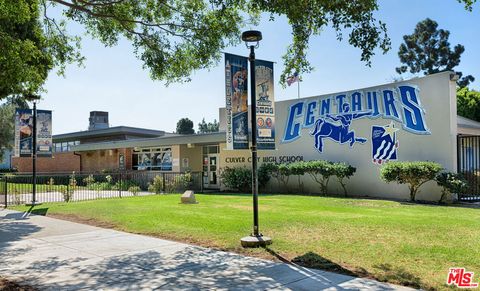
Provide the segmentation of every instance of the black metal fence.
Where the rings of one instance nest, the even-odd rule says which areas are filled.
[[[480,201],[480,136],[458,136],[457,143],[457,162],[458,172],[462,174],[468,183],[468,188],[466,192],[459,195],[459,200],[464,201],[472,201],[470,202]]]
[[[36,202],[46,203],[51,202],[67,202],[135,196],[142,196],[166,193],[178,193],[188,190],[203,192],[202,173],[198,172],[181,173],[146,171],[130,171],[128,172],[106,173],[50,173],[38,174],[36,180]],[[0,204],[7,205],[18,205],[33,202],[33,176],[29,174],[5,174],[0,176]]]

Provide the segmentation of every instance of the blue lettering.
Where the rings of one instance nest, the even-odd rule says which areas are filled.
[[[324,116],[325,114],[329,114],[330,112],[330,104],[331,99],[329,98],[327,99],[322,100],[321,108],[321,112],[320,115]]]
[[[315,120],[314,111],[315,110],[317,106],[317,102],[315,101],[308,103],[305,118],[305,123],[304,121],[305,127],[309,127],[314,124]]]
[[[385,90],[383,91],[384,111],[384,115],[387,117],[394,117],[395,119],[399,119],[399,116],[395,106],[395,102],[394,93],[392,90]]]
[[[416,133],[421,133],[428,134],[430,133],[425,124],[423,112],[417,98],[416,91],[414,87],[408,86],[399,86],[400,95],[403,105],[404,123],[404,127],[411,130]]]
[[[344,100],[346,96],[346,95],[342,94],[344,95],[340,95],[336,96],[336,100],[337,108],[338,113],[343,113],[343,109],[341,108],[343,108]]]
[[[377,92],[367,92],[367,108],[372,111],[372,113],[371,117],[376,117],[380,114],[378,106]]]
[[[361,101],[362,94],[359,92],[354,92],[351,96],[351,111],[354,112],[362,111],[362,99]]]
[[[283,141],[286,142],[292,141],[300,137],[301,122],[297,121],[302,115],[303,107],[304,103],[302,102],[298,102],[298,103],[291,105],[289,111],[286,128]]]

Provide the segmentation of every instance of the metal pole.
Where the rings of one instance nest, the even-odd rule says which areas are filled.
[[[36,204],[36,184],[37,180],[36,169],[37,146],[37,127],[36,129],[37,118],[36,101],[34,101],[33,104],[33,140],[32,145],[33,149],[32,162],[33,184],[32,199],[32,204]]]
[[[251,100],[251,126],[252,144],[251,148],[252,160],[252,185],[253,207],[253,218],[254,222],[253,229],[253,236],[260,236],[259,232],[258,213],[258,186],[257,163],[257,138],[256,105],[256,95],[255,72],[255,55],[254,48],[255,48],[252,44],[250,47],[250,54],[249,58],[250,64],[250,70],[251,78],[250,76]]]

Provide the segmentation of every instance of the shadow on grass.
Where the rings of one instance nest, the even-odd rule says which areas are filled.
[[[351,276],[355,276],[355,277],[368,275],[367,271],[363,269],[359,272],[355,273],[335,263],[330,260],[319,255],[313,252],[307,252],[309,253],[293,258],[292,262],[304,267],[319,269],[323,270],[342,274]],[[360,272],[363,271],[363,273]]]
[[[319,255],[313,252],[309,252],[305,254],[292,259],[292,262],[301,266],[309,268],[319,269],[332,272],[357,277],[365,277],[374,279],[383,282],[387,282],[401,285],[416,288],[416,289],[423,288],[429,290],[430,288],[422,283],[420,278],[407,271],[402,267],[395,267],[388,264],[380,264],[372,266],[380,272],[373,274],[362,268],[357,268],[353,270],[347,269],[326,258]]]
[[[380,270],[382,273],[376,276],[377,279],[381,281],[396,282],[405,286],[413,287],[418,289],[418,288],[422,287],[422,283],[420,278],[411,273],[407,271],[402,267],[394,267],[389,264],[380,264],[378,265],[374,265],[373,267]]]
[[[31,206],[27,211],[28,214],[32,214],[37,215],[46,216],[47,213],[49,209],[48,207],[38,208],[33,207],[35,206]]]

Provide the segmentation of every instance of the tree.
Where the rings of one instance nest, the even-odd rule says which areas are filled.
[[[75,50],[74,45],[78,47],[77,38],[66,36],[64,23],[53,23],[46,20],[43,24],[40,20],[40,0],[0,0],[0,48],[1,52],[0,59],[0,100],[9,96],[31,94],[40,92],[50,70],[56,65],[61,75],[66,64],[75,60],[81,61],[82,57]]]
[[[218,123],[215,118],[212,124],[211,122],[207,123],[205,122],[205,118],[203,118],[201,123],[198,124],[198,133],[205,133],[218,132],[219,130],[219,123]]]
[[[223,0],[175,0],[167,1],[145,0],[0,0],[1,46],[14,46],[9,50],[27,57],[15,64],[23,70],[8,69],[10,81],[0,78],[3,85],[22,87],[25,81],[32,86],[18,90],[10,90],[0,95],[0,99],[12,94],[25,91],[40,91],[47,72],[55,65],[61,75],[66,64],[74,62],[82,63],[83,59],[80,53],[80,36],[69,34],[66,28],[67,21],[74,21],[83,26],[86,32],[107,46],[113,46],[123,37],[132,43],[136,55],[143,63],[144,68],[149,69],[152,79],[170,82],[188,81],[191,74],[197,70],[211,67],[220,60],[222,52],[226,47],[240,42],[239,36],[242,29],[256,25],[263,13],[269,15],[271,20],[284,15],[292,27],[293,39],[284,56],[285,68],[280,79],[283,84],[287,77],[295,72],[302,73],[311,71],[312,67],[307,58],[308,45],[312,36],[319,35],[328,25],[335,30],[340,41],[347,32],[349,44],[361,50],[361,60],[369,64],[376,48],[386,52],[390,47],[390,40],[386,33],[386,24],[374,18],[374,12],[378,10],[378,0],[298,1],[293,6],[284,1],[250,0],[229,1]],[[3,50],[0,59],[0,72],[5,67],[12,65]],[[35,34],[28,39],[22,34],[15,34],[14,24],[24,28],[24,32],[31,32]],[[456,0],[465,4],[466,10],[471,10],[476,0]],[[30,63],[40,63],[40,68]],[[51,16],[53,8],[56,16]],[[45,58],[35,58],[38,54]],[[26,29],[29,24],[33,29]]]
[[[176,133],[181,134],[194,134],[195,132],[193,128],[193,121],[187,118],[182,118],[177,122]]]
[[[467,88],[462,88],[457,91],[457,113],[461,116],[474,120],[479,121],[480,123],[480,91],[470,90]]]
[[[461,56],[465,49],[463,45],[457,44],[452,50],[448,41],[450,33],[448,30],[438,29],[438,23],[428,18],[417,24],[413,34],[403,36],[404,42],[400,46],[398,54],[400,60],[403,65],[396,68],[397,73],[401,74],[408,71],[413,74],[422,72],[426,75],[446,71],[452,70],[459,65]],[[470,82],[474,81],[474,77],[469,75],[460,79],[457,84],[461,87],[466,87]],[[461,72],[457,73],[462,76]]]
[[[15,120],[14,122],[15,114],[15,108],[28,108],[28,104],[24,100],[20,98],[9,98],[6,102],[1,105],[0,106],[0,160],[2,160],[4,156],[6,150],[12,149],[14,138]]]
[[[381,179],[388,183],[392,182],[396,182],[399,184],[407,184],[410,191],[410,201],[414,202],[416,198],[416,194],[419,192],[419,188],[424,184],[434,179],[438,173],[442,170],[442,166],[436,162],[420,161],[395,161],[384,164],[380,170],[380,175]]]

